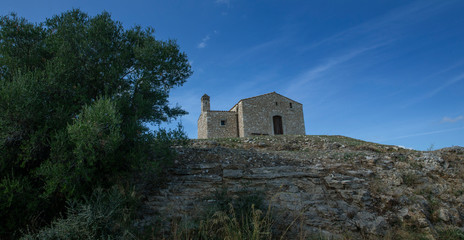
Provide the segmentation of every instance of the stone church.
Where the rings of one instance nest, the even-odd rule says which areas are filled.
[[[217,138],[240,137],[246,137],[256,135],[305,135],[305,128],[302,104],[279,94],[275,92],[269,93],[241,100],[228,111],[216,111],[210,110],[210,97],[206,94],[201,97],[201,113],[198,122],[198,139]]]

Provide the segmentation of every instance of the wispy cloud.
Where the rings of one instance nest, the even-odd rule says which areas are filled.
[[[434,89],[425,96],[425,98],[429,98],[435,95],[443,90],[448,87],[464,79],[464,73],[461,73],[461,74],[450,79],[443,84]]]
[[[403,108],[406,108],[410,106],[418,103],[430,98],[434,96],[445,89],[452,85],[464,80],[464,72],[460,74],[455,76],[448,80],[443,84],[440,84],[442,85],[436,87],[427,93],[414,99],[407,103],[403,105]]]
[[[230,8],[230,0],[216,0],[215,3],[217,4],[224,5],[228,8]],[[222,15],[227,15],[227,12],[223,12]]]
[[[210,36],[209,34],[203,38],[201,42],[197,45],[198,46],[196,47],[201,49],[206,47],[207,46],[207,42],[210,40]]]
[[[459,115],[461,116],[458,116],[454,118],[446,117],[447,116],[443,117],[442,122],[443,123],[452,123],[457,122],[463,120],[464,120],[464,116],[463,115]]]
[[[307,82],[317,77],[321,74],[329,71],[333,68],[354,58],[368,51],[376,48],[382,46],[380,45],[375,45],[377,46],[366,47],[354,49],[344,54],[337,56],[329,58],[324,63],[317,66],[313,67],[308,70],[301,76],[299,81],[297,85],[306,83]]]
[[[310,45],[301,50],[308,50],[327,44],[332,44],[338,42],[343,42],[349,39],[354,39],[366,41],[385,41],[385,39],[394,39],[398,37],[393,35],[392,33],[400,34],[400,29],[407,29],[407,26],[421,21],[441,11],[454,1],[418,1],[401,7],[392,11],[388,14],[378,17],[366,22],[344,30],[335,34]]]
[[[332,74],[334,71],[338,71],[337,67],[371,50],[373,50],[388,44],[388,42],[381,43],[366,47],[354,48],[340,55],[331,57],[327,59],[322,63],[318,65],[311,67],[300,74],[295,78],[290,81],[291,82],[290,86],[285,90],[285,94],[291,95],[295,95],[297,91],[298,93],[305,89],[307,84],[313,81],[317,81],[318,79],[322,78],[326,75]]]
[[[407,138],[414,137],[429,135],[437,134],[442,133],[455,131],[460,130],[464,130],[464,127],[457,127],[459,128],[454,128],[441,130],[431,131],[417,133],[405,135],[395,137],[379,141],[379,142],[383,142],[395,140]]]
[[[224,4],[229,5],[230,4],[230,0],[216,0],[215,2],[220,4]]]
[[[320,64],[309,68],[293,79],[290,87],[286,89],[286,93],[293,94],[304,89],[306,84],[336,72],[334,71],[339,71],[339,66],[353,60],[361,55],[378,48],[389,45],[401,39],[404,35],[402,32],[410,28],[406,26],[423,20],[443,10],[447,3],[437,2],[429,2],[417,1],[394,10],[389,13],[353,27],[342,31],[320,41],[304,47],[299,48],[300,52],[304,52],[329,47],[335,44],[345,46],[336,51],[340,54],[328,58]],[[376,64],[372,61],[363,61],[363,64],[358,65],[364,67],[368,64]],[[454,79],[454,81],[459,81],[459,79]],[[437,89],[438,92],[443,89]]]
[[[462,66],[464,63],[464,59],[461,59],[453,64],[449,65],[435,73],[427,77],[426,79],[432,79],[440,75],[445,73],[450,72],[450,71]]]
[[[327,84],[329,76],[341,76],[340,70],[340,66],[352,61],[368,52],[385,46],[385,47],[399,41],[407,35],[406,32],[414,24],[419,23],[441,12],[448,7],[453,2],[439,1],[417,1],[400,7],[384,15],[374,18],[371,20],[347,29],[314,43],[304,46],[300,46],[298,50],[302,53],[309,51],[320,52],[322,48],[326,51],[331,51],[336,50],[335,56],[328,58],[320,64],[308,68],[291,81],[290,87],[285,90],[290,95],[297,94],[296,91],[304,95],[304,89],[308,89],[310,83],[312,86],[318,81],[323,81]],[[360,64],[354,65],[359,68],[374,64],[379,61],[383,61],[395,53],[378,51],[374,57],[368,61],[366,59],[356,60]],[[434,95],[450,85],[460,81],[464,76],[460,75],[434,90],[429,95]],[[334,90],[331,86],[330,90]]]
[[[262,42],[258,44],[251,46],[247,48],[236,51],[233,51],[233,53],[228,55],[229,56],[225,57],[226,62],[230,64],[240,61],[244,59],[248,59],[255,56],[265,56],[266,51],[282,44],[286,41],[286,38],[277,38],[268,41]]]
[[[215,30],[211,33],[206,35],[196,47],[201,49],[206,47],[208,43],[212,36],[213,34],[213,36],[219,34],[219,31]]]

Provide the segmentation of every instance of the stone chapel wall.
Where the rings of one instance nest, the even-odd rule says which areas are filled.
[[[209,96],[205,94],[202,98],[202,111],[198,121],[198,139],[214,138],[245,137],[256,135],[275,135],[274,125],[273,117],[278,116],[281,120],[281,124],[275,124],[281,126],[279,128],[283,135],[305,135],[305,129],[302,104],[296,102],[275,92],[241,100],[229,111],[211,111],[209,107]]]
[[[209,111],[207,112],[203,112],[200,117],[199,122],[199,127],[198,138],[221,138],[234,137],[238,137],[237,132],[237,116],[235,112],[223,111]],[[200,127],[207,128],[200,130]]]
[[[273,116],[281,116],[282,118],[283,135],[304,135],[305,133],[302,104],[298,103],[278,94],[272,93],[256,97],[242,100],[243,120],[243,137],[261,134],[274,135],[274,131]]]

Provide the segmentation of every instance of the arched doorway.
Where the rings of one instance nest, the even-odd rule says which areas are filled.
[[[282,117],[277,115],[275,116],[273,116],[273,123],[274,131],[274,135],[281,135],[283,134]]]

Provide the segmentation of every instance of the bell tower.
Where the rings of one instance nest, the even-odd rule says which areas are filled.
[[[210,110],[210,97],[206,94],[204,94],[201,98],[201,112],[205,112]]]

